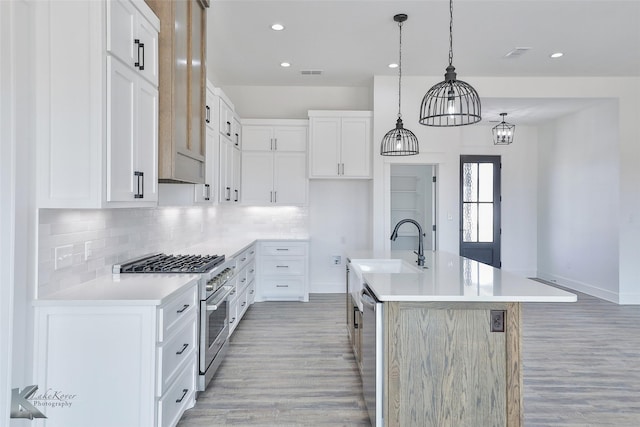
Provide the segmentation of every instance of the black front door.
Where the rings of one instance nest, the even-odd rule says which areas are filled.
[[[500,208],[500,173],[501,165],[499,156],[462,155],[460,161],[460,255],[499,268],[501,264],[500,255],[500,237],[501,233]]]

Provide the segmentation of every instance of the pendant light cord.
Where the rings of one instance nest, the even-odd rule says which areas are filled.
[[[452,43],[452,39],[453,19],[453,0],[450,0],[450,26],[449,31],[450,29],[449,40],[450,47],[449,52],[449,66],[453,65],[452,64],[453,56]]]
[[[401,90],[402,68],[402,22],[398,22],[399,28],[399,72],[398,95],[398,118],[401,119]]]

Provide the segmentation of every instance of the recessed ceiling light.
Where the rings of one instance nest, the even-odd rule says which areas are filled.
[[[278,23],[271,25],[271,29],[275,31],[281,31],[285,29],[284,25]]]
[[[559,58],[563,56],[563,53],[561,52],[555,52],[557,53],[553,53],[549,56],[552,58]]]
[[[396,63],[392,63],[387,66],[392,69],[398,68],[398,64]]]
[[[283,62],[279,65],[282,67],[286,68],[291,66],[291,64],[287,62]]]

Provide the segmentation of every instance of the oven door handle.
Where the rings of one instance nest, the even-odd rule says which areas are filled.
[[[206,303],[206,310],[209,311],[214,311],[218,309],[221,302],[225,300],[232,291],[233,290],[233,286],[223,286],[221,292],[218,292],[222,295],[216,297],[215,300],[210,303]]]

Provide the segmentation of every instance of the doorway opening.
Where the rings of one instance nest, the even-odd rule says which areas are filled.
[[[460,159],[460,255],[499,268],[501,267],[500,248],[501,227],[500,208],[501,199],[500,188],[501,165],[500,156],[462,155]]]
[[[436,165],[391,164],[390,169],[390,229],[394,228],[399,221],[406,218],[415,220],[421,225],[424,235],[424,250],[436,250]],[[418,246],[418,229],[410,224],[403,224],[399,230],[398,237],[395,241],[391,241],[391,250],[415,250]]]

